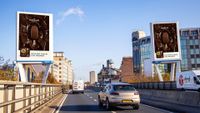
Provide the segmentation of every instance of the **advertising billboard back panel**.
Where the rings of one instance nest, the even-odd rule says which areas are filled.
[[[53,61],[53,41],[52,18],[52,14],[42,13],[37,13],[21,12],[17,12],[17,44],[16,56],[17,62],[24,62],[22,61],[31,62],[35,62]]]
[[[181,60],[180,40],[178,26],[177,22],[171,23],[167,22],[169,23],[152,23],[151,26],[152,39],[153,53],[153,60],[156,61],[164,61],[177,60]]]

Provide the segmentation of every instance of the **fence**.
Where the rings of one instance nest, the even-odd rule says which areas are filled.
[[[0,82],[0,112],[3,113],[18,113],[20,112],[25,113],[30,112],[34,112],[39,108],[43,106],[58,95],[58,94],[62,93],[62,89],[61,85],[49,84],[28,83],[22,83],[4,82]]]
[[[174,81],[166,81],[164,82],[145,82],[137,83],[133,83],[134,87],[138,89],[153,89],[168,90],[173,90],[177,89],[176,86],[176,82]]]

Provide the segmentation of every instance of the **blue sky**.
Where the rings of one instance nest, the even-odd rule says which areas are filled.
[[[15,60],[16,36],[16,11],[35,12],[52,13],[54,21],[53,25],[54,31],[54,51],[61,51],[65,52],[65,56],[72,61],[75,73],[75,79],[81,79],[88,80],[89,71],[94,70],[98,73],[101,68],[101,64],[105,64],[107,59],[113,59],[114,63],[117,68],[120,67],[122,56],[132,56],[131,33],[136,30],[144,30],[148,35],[150,34],[149,23],[159,21],[179,21],[180,25],[180,28],[195,27],[200,27],[200,17],[199,13],[200,9],[199,5],[200,1],[198,0],[1,0],[0,15],[0,52],[0,56],[2,56],[6,59],[10,59]]]

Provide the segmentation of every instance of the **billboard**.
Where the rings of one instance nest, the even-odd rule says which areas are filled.
[[[43,13],[39,13],[21,12],[17,12],[17,42],[16,47],[17,45],[16,56],[17,62],[36,62],[53,61],[53,33],[52,22],[53,22],[52,18],[52,14]]]
[[[161,22],[159,23],[151,23],[151,35],[152,39],[153,55],[153,61],[166,61],[177,60],[181,60],[181,56],[180,41],[178,25],[178,22]]]

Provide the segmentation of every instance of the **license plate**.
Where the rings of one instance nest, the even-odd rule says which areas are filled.
[[[122,100],[122,103],[132,103],[132,100]]]

